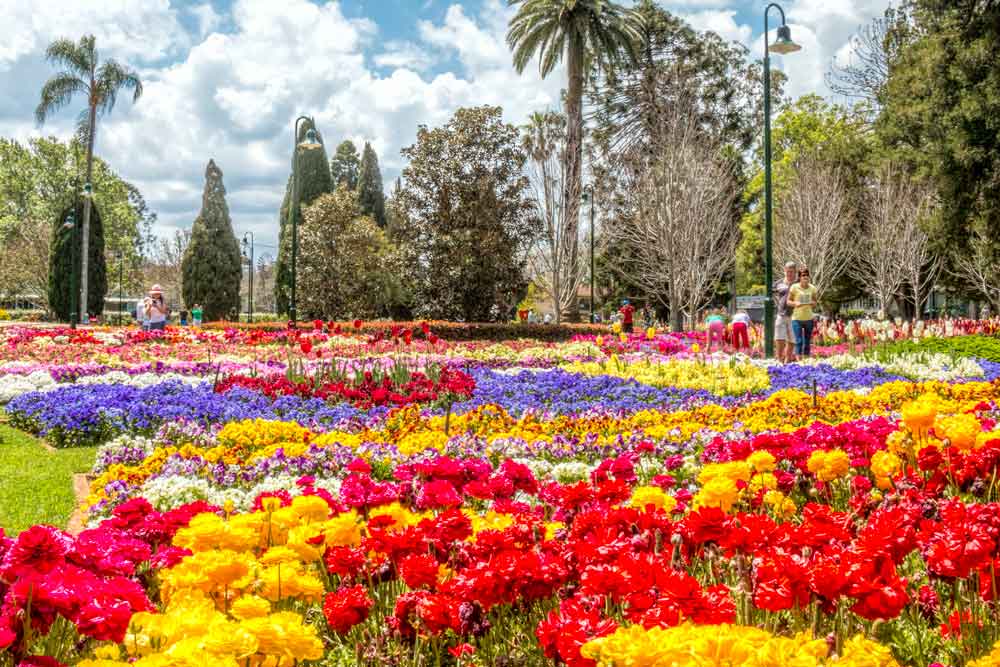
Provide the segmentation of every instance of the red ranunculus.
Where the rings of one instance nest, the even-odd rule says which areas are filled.
[[[326,595],[323,606],[323,612],[330,630],[339,634],[345,634],[356,625],[366,620],[373,603],[362,584],[349,587],[343,587]]]

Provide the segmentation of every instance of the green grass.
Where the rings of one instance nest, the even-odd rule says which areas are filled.
[[[46,450],[36,438],[0,423],[0,525],[8,535],[15,534],[35,524],[46,523],[64,528],[75,507],[72,479],[72,474],[88,472],[94,461],[96,447],[84,447],[64,449],[53,452]]]

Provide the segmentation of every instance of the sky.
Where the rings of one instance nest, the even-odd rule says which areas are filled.
[[[314,116],[331,154],[339,141],[372,142],[388,187],[405,165],[399,150],[414,143],[418,125],[440,126],[461,106],[502,105],[506,120],[520,125],[532,111],[556,108],[566,75],[561,67],[543,81],[532,64],[521,76],[514,71],[504,35],[513,9],[503,0],[102,0],[0,0],[7,31],[0,43],[0,135],[23,140],[43,134],[69,138],[82,98],[38,128],[33,117],[41,85],[55,70],[43,60],[45,47],[55,38],[95,33],[101,57],[113,57],[139,71],[145,92],[136,105],[124,96],[99,126],[96,150],[121,176],[137,186],[159,218],[154,232],[161,237],[190,226],[199,212],[207,162],[213,158],[224,173],[228,202],[236,236],[253,231],[259,254],[276,254],[278,210],[289,172],[294,118],[302,114]],[[850,59],[850,39],[859,27],[885,11],[888,0],[787,0],[783,4],[794,38],[804,49],[794,55],[772,57],[773,66],[788,73],[787,93],[793,97],[812,92],[831,97],[823,77],[833,59]],[[657,0],[699,30],[710,30],[747,46],[756,59],[762,51],[764,0]]]

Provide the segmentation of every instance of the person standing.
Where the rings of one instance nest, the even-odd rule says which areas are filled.
[[[200,327],[202,323],[203,310],[200,304],[195,304],[192,309],[191,313],[193,326]]]
[[[162,330],[165,328],[169,310],[164,300],[161,287],[154,284],[145,303],[145,313],[148,324],[148,330]]]
[[[789,261],[784,264],[784,278],[774,286],[775,315],[774,338],[776,355],[778,360],[785,363],[790,363],[793,359],[793,338],[791,324],[792,309],[788,303],[789,292],[797,277],[797,263]]]
[[[813,305],[817,302],[818,292],[815,286],[810,284],[810,276],[808,268],[802,268],[799,272],[799,282],[791,286],[788,295],[788,304],[794,308],[791,321],[793,333],[795,338],[795,352],[800,358],[810,356],[811,350],[811,341],[814,325]]]
[[[750,347],[749,342],[749,329],[751,321],[749,316],[744,310],[740,310],[733,316],[732,323],[732,334],[733,344],[736,351],[745,350],[749,352]]]
[[[622,316],[622,331],[625,333],[632,333],[634,328],[634,318],[635,308],[630,303],[628,299],[622,300],[622,306],[619,310]]]

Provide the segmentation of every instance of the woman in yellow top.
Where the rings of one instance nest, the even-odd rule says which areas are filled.
[[[799,282],[791,286],[788,295],[788,305],[794,307],[791,324],[795,340],[795,352],[798,357],[809,357],[811,352],[811,339],[814,327],[813,312],[813,304],[817,303],[818,297],[818,291],[816,287],[810,284],[810,275],[807,267],[799,270]]]

